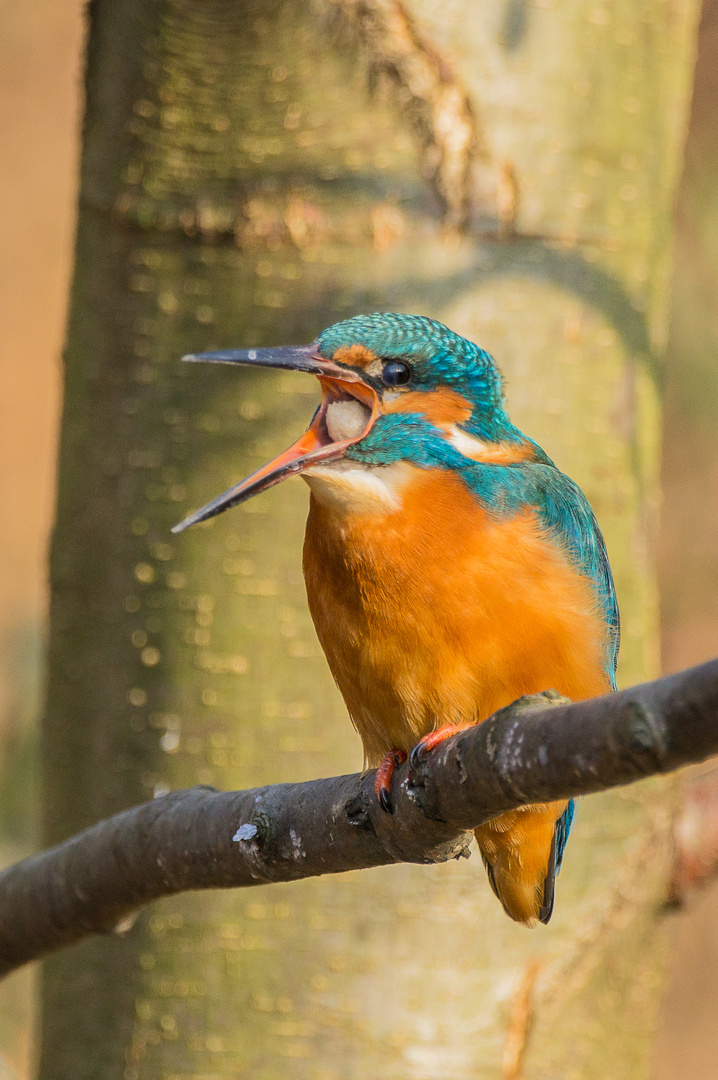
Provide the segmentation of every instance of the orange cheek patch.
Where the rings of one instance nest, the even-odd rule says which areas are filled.
[[[454,390],[443,388],[438,390],[425,392],[415,391],[404,393],[396,400],[386,405],[384,411],[388,413],[421,413],[434,425],[439,426],[465,422],[472,415],[472,406],[464,397]]]
[[[348,346],[342,346],[337,349],[333,356],[333,361],[355,366],[367,366],[378,358],[375,353],[361,344],[353,344]]]

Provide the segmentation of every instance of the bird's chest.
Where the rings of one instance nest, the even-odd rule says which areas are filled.
[[[372,504],[365,490],[357,500],[337,500],[322,484],[314,483],[304,549],[304,572],[310,609],[320,642],[372,764],[391,748],[409,749],[422,734],[444,723],[479,721],[523,693],[554,687],[576,698],[575,677],[561,678],[562,661],[555,654],[562,651],[550,639],[577,633],[594,641],[588,667],[601,667],[596,645],[601,636],[590,591],[543,535],[529,512],[503,522],[494,521],[452,473],[418,469]],[[547,616],[552,591],[555,606],[563,612],[563,622]],[[536,646],[547,652],[543,663]]]

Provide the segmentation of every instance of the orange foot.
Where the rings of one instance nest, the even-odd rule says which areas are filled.
[[[444,741],[460,731],[465,730],[466,725],[462,724],[447,724],[438,729],[431,732],[423,737],[411,751],[410,760],[410,764],[412,768],[416,768],[424,756]]]
[[[383,810],[389,813],[393,813],[394,809],[391,797],[391,784],[394,773],[397,767],[406,760],[407,754],[401,750],[391,750],[383,759],[376,772],[374,789]]]

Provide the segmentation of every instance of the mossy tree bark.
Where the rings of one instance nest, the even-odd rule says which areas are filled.
[[[288,443],[311,415],[316,388],[302,377],[182,367],[180,354],[214,346],[310,341],[321,327],[358,310],[409,310],[437,316],[492,350],[508,375],[512,415],[587,490],[606,533],[624,615],[623,680],[655,674],[656,637],[652,547],[658,420],[655,377],[664,338],[669,212],[689,86],[696,1],[596,4],[429,2],[322,0],[310,5],[270,0],[92,0],[76,269],[68,341],[57,525],[53,543],[49,702],[44,736],[45,838],[48,844],[153,793],[198,782],[237,788],[353,770],[361,753],[310,627],[299,568],[306,495],[299,484],[288,484],[176,540],[168,532],[175,520]],[[42,1080],[223,1076],[321,1078],[514,1076],[568,1076],[645,1076],[663,959],[660,905],[669,854],[667,788],[651,783],[582,805],[550,928],[529,936],[503,917],[477,866],[393,867],[236,894],[183,896],[153,907],[122,939],[92,940],[45,963]]]

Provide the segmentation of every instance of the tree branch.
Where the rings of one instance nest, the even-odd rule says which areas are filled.
[[[448,740],[411,770],[407,763],[394,776],[395,814],[384,814],[373,794],[373,772],[227,793],[200,787],[170,794],[117,815],[90,828],[54,848],[16,864],[0,873],[0,975],[94,932],[122,931],[133,911],[150,900],[191,889],[249,886],[399,862],[438,862],[467,854],[469,829],[518,806],[596,792],[695,763],[718,752],[718,659],[693,669],[605,697],[568,705],[552,691],[521,700]]]

